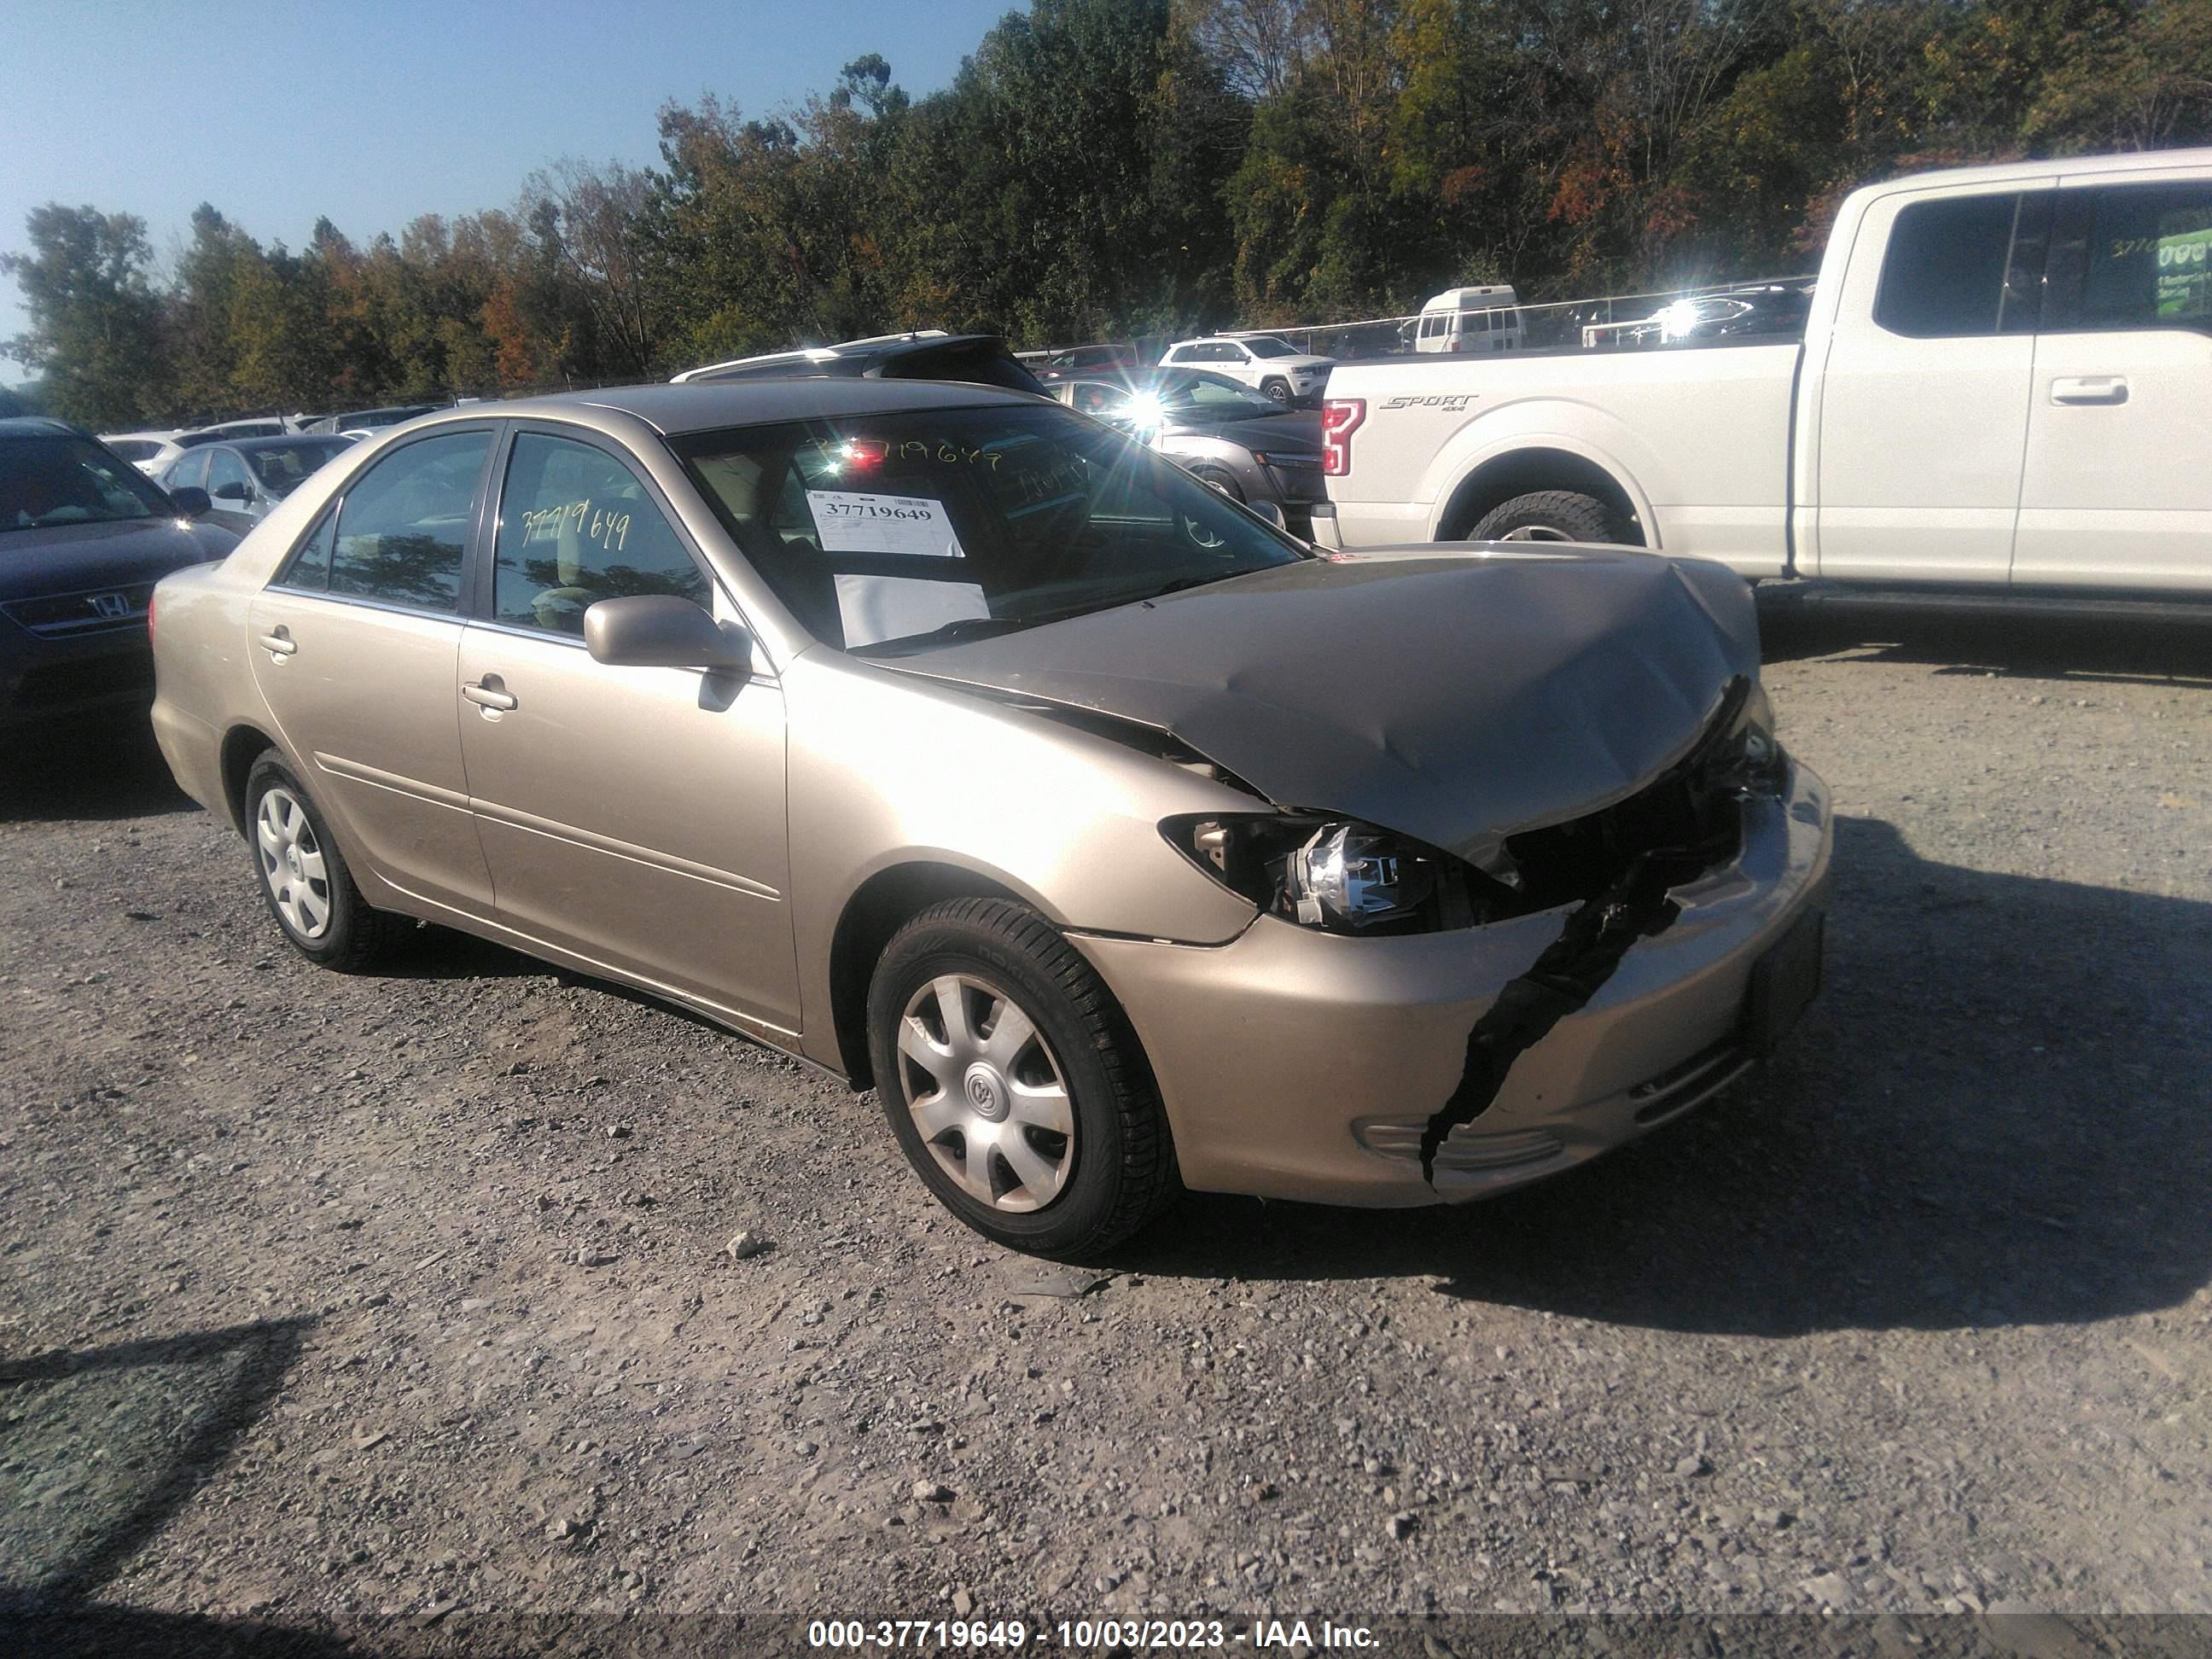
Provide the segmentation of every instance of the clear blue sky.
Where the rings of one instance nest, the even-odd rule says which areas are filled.
[[[140,215],[165,262],[199,202],[210,201],[260,241],[302,246],[319,215],[361,242],[428,211],[451,216],[512,204],[531,170],[563,156],[655,162],[657,108],[711,91],[756,114],[829,88],[842,64],[872,50],[890,60],[895,80],[915,96],[944,86],[988,27],[1018,0],[288,0],[246,5],[161,0],[0,0],[0,59],[8,69],[0,101],[0,250],[22,250],[26,213],[50,199]],[[0,278],[0,340],[27,327],[15,281]],[[20,367],[3,363],[0,380],[21,380]]]

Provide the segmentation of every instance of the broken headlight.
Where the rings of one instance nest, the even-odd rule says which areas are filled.
[[[1740,773],[1740,787],[1758,793],[1779,793],[1784,784],[1784,754],[1775,735],[1776,722],[1771,702],[1762,685],[1753,683],[1736,718],[1735,738],[1732,745]]]
[[[1161,827],[1170,841],[1210,874],[1268,914],[1297,924],[1330,932],[1358,933],[1419,932],[1470,924],[1476,920],[1467,866],[1455,858],[1406,837],[1357,821],[1306,816],[1248,816],[1170,819]]]

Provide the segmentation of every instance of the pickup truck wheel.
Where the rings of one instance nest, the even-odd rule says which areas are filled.
[[[1468,539],[1609,544],[1626,544],[1629,538],[1611,509],[1593,496],[1571,491],[1542,491],[1525,494],[1505,501],[1481,518],[1468,534]]]
[[[1279,404],[1288,406],[1291,401],[1291,392],[1287,382],[1278,377],[1270,377],[1263,381],[1260,388],[1262,393]]]

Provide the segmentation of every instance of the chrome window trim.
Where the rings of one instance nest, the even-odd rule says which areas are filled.
[[[303,588],[272,581],[261,590],[264,593],[280,593],[291,597],[362,609],[450,623],[459,629],[470,621],[457,610],[434,610],[358,595],[334,593],[329,591]]]

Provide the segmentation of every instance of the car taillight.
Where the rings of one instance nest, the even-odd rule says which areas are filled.
[[[1366,409],[1364,399],[1325,399],[1322,410],[1322,471],[1326,476],[1339,477],[1347,476],[1351,470],[1351,436],[1364,422]]]

